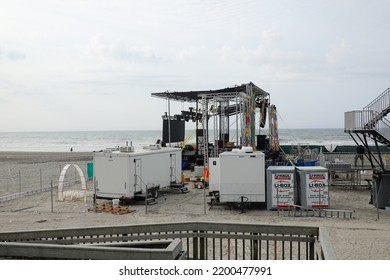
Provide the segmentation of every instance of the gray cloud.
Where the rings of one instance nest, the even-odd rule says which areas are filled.
[[[6,55],[7,58],[14,61],[20,60],[24,60],[26,58],[25,54],[22,53],[17,51],[9,51]]]
[[[27,57],[26,56],[24,53],[14,50],[6,50],[8,49],[1,46],[0,47],[0,59],[6,59],[14,61],[23,60]]]
[[[155,54],[155,50],[148,46],[142,46],[132,45],[126,42],[120,40],[118,41],[111,41],[106,38],[102,34],[98,34],[93,37],[87,47],[88,52],[92,53],[92,54],[101,58],[108,58],[113,59],[130,61],[137,62],[149,62],[154,63],[162,60]]]

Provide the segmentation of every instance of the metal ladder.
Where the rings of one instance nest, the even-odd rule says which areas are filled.
[[[353,217],[354,210],[329,209],[306,208],[299,205],[291,205],[291,207],[287,208],[279,208],[277,209],[278,213],[278,217],[282,212],[283,214],[287,213],[287,216],[298,217],[308,217],[337,218],[352,219]]]

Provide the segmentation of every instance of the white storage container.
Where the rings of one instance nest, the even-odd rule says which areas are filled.
[[[319,166],[304,166],[296,168],[297,173],[297,187],[299,198],[300,206],[311,209],[316,208],[320,209],[329,207],[329,188],[328,171],[326,168]]]
[[[241,150],[233,152],[224,152],[219,155],[220,163],[220,202],[240,202],[243,197],[243,201],[252,202],[265,202],[266,195],[265,194],[265,162],[264,153],[260,152],[249,152],[248,148],[247,150]]]
[[[123,152],[119,151],[109,152],[98,152],[94,153],[93,162],[94,186],[96,186],[96,197],[113,199],[118,198],[132,198],[137,194],[145,194],[147,188],[149,189],[158,186],[162,188],[169,186],[173,183],[179,183],[181,180],[181,148],[164,148],[153,150],[143,150],[131,152]]]
[[[289,208],[293,206],[296,202],[295,192],[294,188],[295,184],[295,167],[291,166],[270,166],[267,170],[267,209]]]

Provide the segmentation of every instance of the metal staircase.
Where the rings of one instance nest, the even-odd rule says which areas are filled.
[[[390,88],[388,88],[380,95],[376,98],[369,104],[363,109],[367,110],[372,111],[377,113],[378,120],[387,115],[390,111]]]
[[[384,171],[384,166],[378,145],[380,143],[386,146],[390,147],[390,122],[385,118],[390,111],[390,88],[387,88],[386,90],[361,110],[357,110],[348,112],[345,112],[345,132],[350,134],[356,144],[365,146],[367,152],[369,151],[368,138],[371,138],[374,142],[378,152],[378,156],[376,157],[371,153],[366,153],[366,158],[367,156],[373,169],[377,165]]]

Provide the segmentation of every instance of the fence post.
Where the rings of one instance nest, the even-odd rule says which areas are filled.
[[[198,260],[198,249],[199,251],[198,242],[198,237],[197,235],[198,231],[196,230],[194,230],[193,233],[196,233],[196,236],[193,237],[193,260]]]
[[[40,189],[42,189],[42,170],[40,167]]]
[[[22,191],[21,176],[21,172],[19,169],[19,190],[20,194]]]
[[[315,241],[311,241],[313,242],[309,242],[309,260],[315,260]],[[311,235],[309,236],[315,239],[315,236],[313,235]]]
[[[51,211],[53,214],[53,182],[51,179]]]
[[[259,246],[259,240],[255,239],[251,242],[253,242],[252,251],[252,258],[250,259],[254,260],[258,260],[259,258],[258,254]],[[251,235],[257,236],[259,234],[255,233]]]
[[[205,257],[205,239],[204,237],[200,237],[199,239],[200,243],[200,254],[199,259],[203,260],[207,259]],[[200,234],[204,233],[204,231],[199,231]]]

